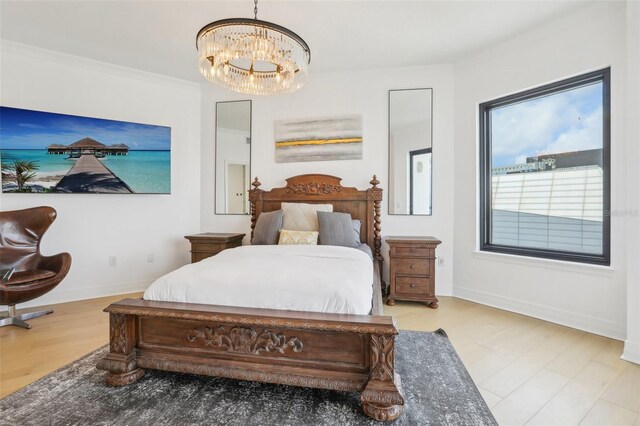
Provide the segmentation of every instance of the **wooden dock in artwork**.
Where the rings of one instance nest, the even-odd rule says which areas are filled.
[[[75,164],[53,189],[54,192],[71,193],[79,192],[96,193],[133,193],[134,191],[124,182],[120,179],[98,160],[95,155],[90,154],[86,154],[79,157]]]

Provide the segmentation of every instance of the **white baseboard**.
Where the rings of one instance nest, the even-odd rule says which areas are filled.
[[[640,364],[640,344],[631,342],[629,340],[625,340],[624,349],[621,359],[638,364]]]
[[[626,324],[597,318],[591,316],[521,300],[459,286],[454,286],[453,291],[453,296],[493,307],[510,311],[566,326],[570,327],[622,341],[626,336]]]
[[[38,298],[28,302],[16,305],[18,309],[44,306],[103,297],[144,291],[154,280],[143,280],[91,287],[66,289],[63,287],[57,287],[50,292]],[[6,311],[6,307],[2,307],[2,311]]]

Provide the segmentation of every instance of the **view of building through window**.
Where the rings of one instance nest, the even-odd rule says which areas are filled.
[[[544,91],[541,95],[526,97],[509,102],[499,103],[484,110],[487,129],[485,149],[490,149],[489,165],[485,165],[485,173],[490,172],[485,203],[490,203],[485,220],[489,219],[486,235],[489,245],[594,255],[604,255],[604,229],[605,176],[604,167],[604,80],[590,80],[581,85]]]

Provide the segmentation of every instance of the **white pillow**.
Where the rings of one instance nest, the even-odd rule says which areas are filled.
[[[317,211],[333,212],[333,204],[318,204],[296,203],[282,203],[281,207],[283,211],[283,222],[282,229],[298,231],[319,231],[319,224],[317,215]]]

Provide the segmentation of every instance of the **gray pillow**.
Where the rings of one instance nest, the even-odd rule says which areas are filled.
[[[360,235],[361,229],[361,221],[357,219],[352,219],[352,223],[354,234],[355,241],[359,244],[361,243],[361,233]]]
[[[259,216],[254,229],[253,237],[251,243],[253,245],[278,245],[279,232],[282,227],[283,221],[283,210],[278,210],[276,211],[261,213]]]
[[[354,229],[354,225],[350,214],[346,213],[326,212],[318,211],[319,233],[319,244],[324,245],[328,245],[350,247],[356,247],[359,243],[356,239]]]

